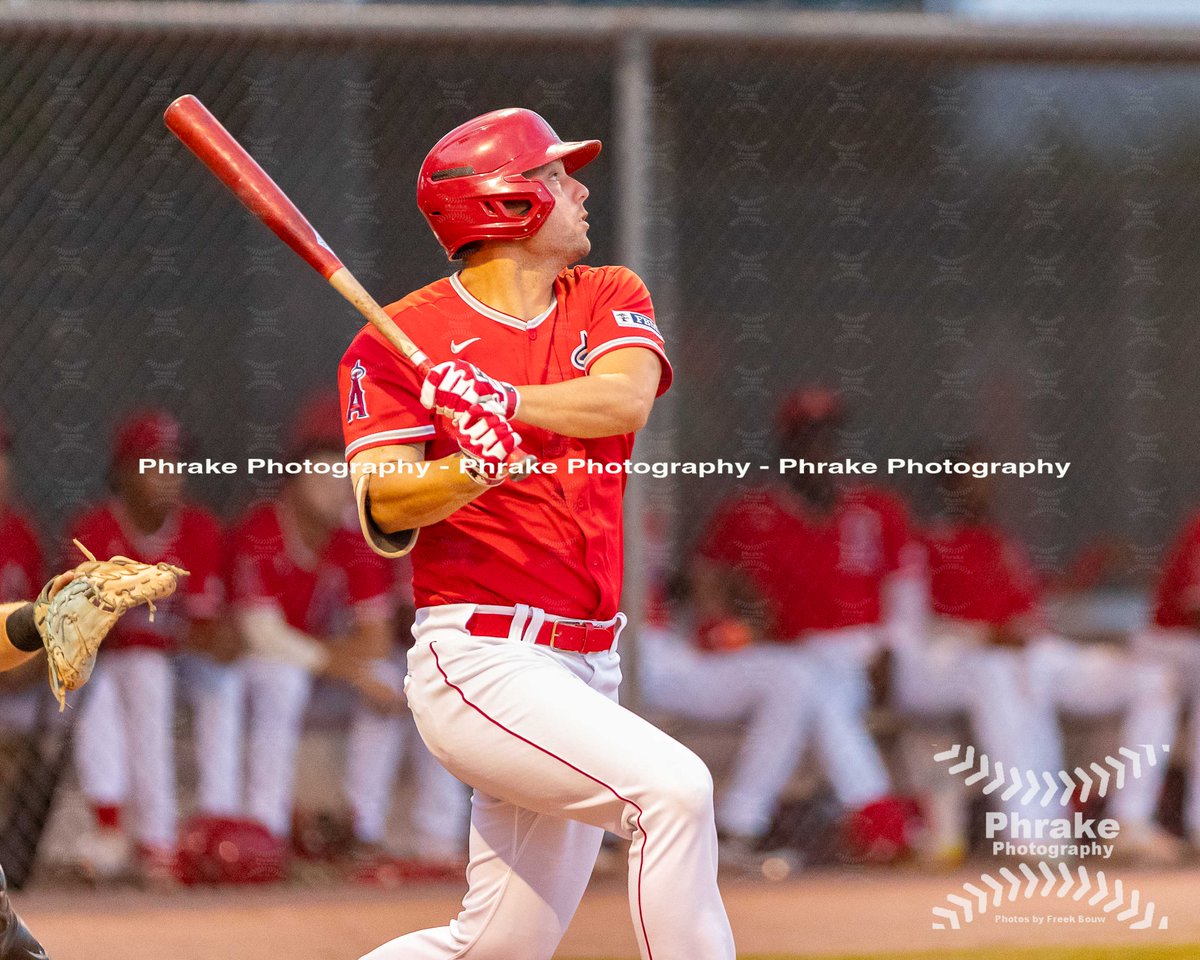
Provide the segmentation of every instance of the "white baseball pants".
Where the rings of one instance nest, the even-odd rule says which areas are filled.
[[[584,655],[560,652],[529,642],[545,614],[521,606],[512,638],[472,637],[465,629],[474,605],[451,605],[418,611],[406,690],[417,725],[430,750],[453,774],[474,787],[468,886],[461,913],[449,925],[405,935],[371,952],[366,960],[550,960],[587,885],[605,828],[630,840],[629,891],[634,928],[644,960],[734,960],[733,939],[717,886],[717,848],[710,774],[696,755],[616,702],[620,671],[616,651]]]
[[[92,805],[124,807],[131,798],[135,809],[131,832],[140,843],[160,849],[173,849],[176,843],[176,800],[173,744],[174,676],[169,658],[161,652],[133,647],[104,653],[86,689],[76,726],[75,757],[83,792]]]
[[[1173,744],[1181,701],[1175,684],[1162,664],[1100,646],[1088,646],[1050,635],[1033,639],[1026,652],[1032,695],[1026,730],[1028,743],[1041,751],[1035,765],[1055,772],[1063,767],[1062,742],[1057,715],[1061,711],[1080,716],[1099,716],[1118,712],[1124,715],[1120,745],[1136,749],[1144,745],[1154,745],[1157,754],[1163,746]],[[1111,794],[1109,813],[1128,826],[1150,824],[1154,818],[1167,764],[1161,759],[1155,764],[1142,763],[1141,777],[1126,777],[1124,788]]]
[[[198,774],[196,808],[201,813],[213,816],[235,816],[240,813],[242,802],[242,743],[245,689],[241,663],[220,663],[201,654],[181,655],[178,662],[181,695],[191,708],[195,761]]]
[[[358,702],[353,712],[346,750],[346,798],[353,812],[356,839],[370,844],[384,841],[395,776],[406,748],[412,746],[417,791],[411,817],[413,853],[433,859],[454,859],[460,856],[467,803],[466,789],[431,757],[417,738],[411,718],[404,714],[381,714]],[[305,715],[314,688],[311,673],[296,665],[249,657],[242,662],[249,705],[246,814],[267,826],[278,837],[290,835],[297,759]],[[403,680],[399,666],[381,661],[373,665],[375,678],[400,690]]]
[[[1190,708],[1190,738],[1188,762],[1189,775],[1184,810],[1184,827],[1192,844],[1200,844],[1200,632],[1186,628],[1163,628],[1155,627],[1145,631],[1134,638],[1134,648],[1138,655],[1170,672]]]
[[[866,724],[871,690],[869,668],[880,648],[875,627],[848,627],[808,634],[803,641],[786,648],[812,671],[817,679],[814,713],[814,732],[821,760],[837,799],[848,810],[858,809],[887,795],[891,789],[889,776],[878,748]]]

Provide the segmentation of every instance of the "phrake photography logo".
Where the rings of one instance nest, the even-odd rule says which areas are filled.
[[[1169,746],[1123,747],[1100,761],[1069,770],[1049,771],[1023,769],[994,760],[970,747],[957,744],[933,756],[935,763],[945,765],[946,773],[987,796],[993,806],[984,819],[988,854],[1003,863],[997,870],[982,873],[977,881],[969,881],[932,909],[934,930],[957,930],[989,915],[994,923],[1039,926],[1105,924],[1111,919],[1134,930],[1168,929],[1168,917],[1157,915],[1155,903],[1099,866],[1112,860],[1123,829],[1117,817],[1088,815],[1078,808],[1092,800],[1101,800],[1120,790],[1165,759]],[[1044,911],[1031,911],[1020,904],[1037,898],[1047,902]],[[1089,870],[1088,862],[1100,862]]]

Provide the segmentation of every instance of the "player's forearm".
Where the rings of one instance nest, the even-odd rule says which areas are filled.
[[[377,526],[386,533],[396,533],[428,526],[445,519],[488,489],[470,477],[461,467],[461,456],[456,454],[431,463],[424,476],[406,472],[371,476],[369,483],[369,496],[371,516]]]
[[[627,374],[614,373],[585,377],[552,384],[519,386],[520,404],[516,418],[518,424],[523,423],[551,430],[565,436],[580,438],[595,438],[636,432],[646,425],[654,399]]]
[[[0,672],[9,670],[19,666],[34,657],[42,648],[40,638],[33,627],[31,604],[16,602],[0,605]]]

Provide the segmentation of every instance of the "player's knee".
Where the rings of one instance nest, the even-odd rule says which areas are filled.
[[[672,758],[672,763],[663,765],[655,787],[653,799],[655,803],[673,816],[689,820],[713,817],[713,796],[714,788],[712,775],[702,760],[690,750],[682,747],[677,757]]]

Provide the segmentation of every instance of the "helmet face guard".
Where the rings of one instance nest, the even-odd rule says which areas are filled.
[[[530,237],[540,228],[554,207],[554,198],[543,183],[524,177],[527,172],[559,159],[570,174],[597,157],[601,148],[599,140],[563,142],[544,119],[532,111],[512,108],[489,113],[463,124],[442,138],[427,155],[418,176],[417,201],[420,209],[450,259],[455,259],[464,245],[485,240],[518,240]]]

